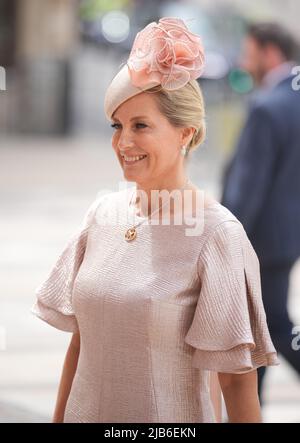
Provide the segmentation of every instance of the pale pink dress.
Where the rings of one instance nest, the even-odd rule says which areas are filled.
[[[214,200],[204,211],[204,230],[197,236],[186,236],[186,225],[152,225],[146,222],[137,228],[137,238],[129,243],[124,238],[125,230],[138,220],[128,204],[132,189],[111,193],[96,199],[88,210],[82,224],[67,243],[48,277],[36,290],[37,299],[32,309],[33,313],[51,325],[64,331],[81,333],[81,346],[78,365],[66,408],[64,422],[113,422],[125,423],[216,422],[209,390],[209,371],[242,373],[261,366],[278,364],[277,355],[269,335],[261,295],[259,261],[241,224],[230,211]]]

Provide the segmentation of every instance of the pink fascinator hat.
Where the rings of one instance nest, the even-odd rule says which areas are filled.
[[[125,101],[134,96],[155,86],[160,85],[165,89],[171,91],[183,87],[191,80],[200,77],[204,68],[204,50],[201,40],[199,36],[189,31],[189,30],[182,19],[166,17],[159,20],[159,23],[154,22],[150,23],[141,31],[137,33],[127,62],[121,69],[113,79],[106,92],[104,102],[104,108],[106,116],[110,120],[115,110]]]

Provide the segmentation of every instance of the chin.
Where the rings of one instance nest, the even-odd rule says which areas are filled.
[[[138,177],[137,174],[131,173],[129,173],[125,171],[123,171],[123,175],[126,180],[129,181],[135,182],[138,181]]]

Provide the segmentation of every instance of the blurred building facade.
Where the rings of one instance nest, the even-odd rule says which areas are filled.
[[[0,34],[2,42],[0,63],[6,70],[6,91],[0,95],[0,132],[23,132],[45,134],[57,134],[66,132],[68,123],[68,89],[69,63],[78,38],[75,1],[70,0],[0,0],[1,22]]]
[[[216,10],[221,7],[234,8],[247,17],[252,20],[257,21],[274,20],[279,22],[291,30],[300,39],[300,30],[298,18],[300,14],[300,2],[296,0],[262,0],[258,1],[248,0],[201,0],[201,5],[210,6]]]

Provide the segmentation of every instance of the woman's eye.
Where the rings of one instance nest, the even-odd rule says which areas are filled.
[[[136,128],[142,129],[143,128],[147,127],[147,125],[143,123],[136,123]],[[114,123],[110,125],[112,128],[116,129],[120,129],[121,125],[117,123]]]

